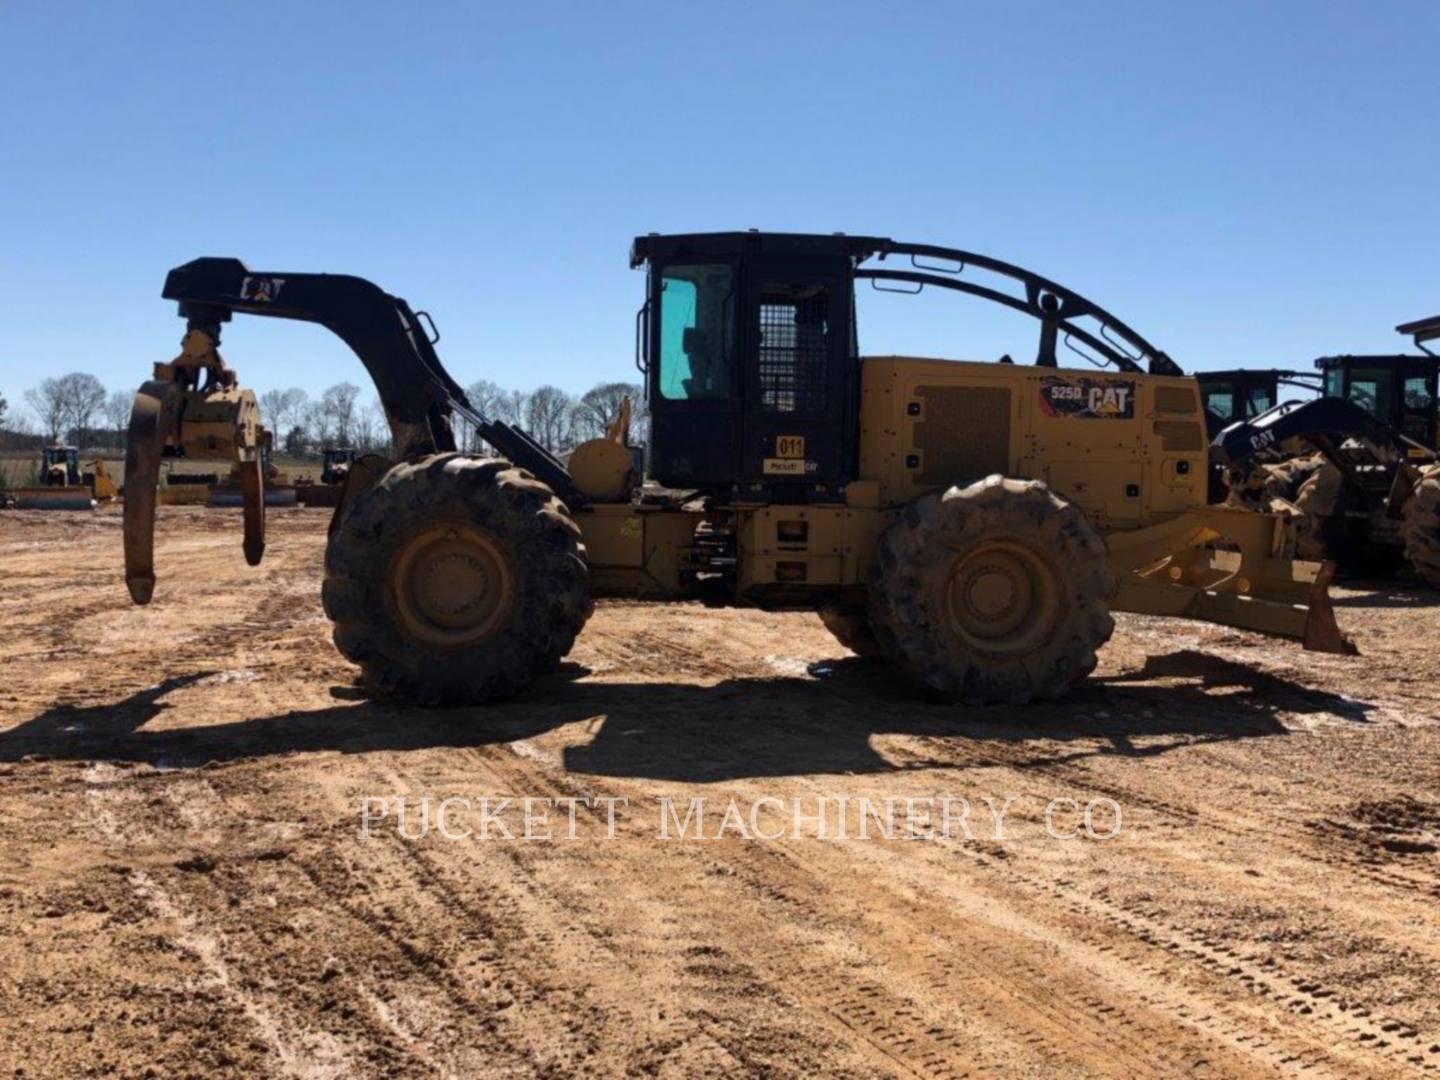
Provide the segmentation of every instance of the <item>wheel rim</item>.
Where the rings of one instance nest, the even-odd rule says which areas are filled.
[[[491,535],[469,526],[449,525],[430,528],[414,535],[396,555],[390,576],[397,613],[407,633],[430,644],[453,647],[471,644],[492,635],[502,624],[513,603],[514,586],[509,559],[501,545]]]
[[[946,611],[949,628],[967,644],[990,654],[1021,655],[1049,637],[1059,620],[1062,593],[1054,569],[1039,553],[1017,541],[992,539],[959,555],[953,563],[946,587]]]

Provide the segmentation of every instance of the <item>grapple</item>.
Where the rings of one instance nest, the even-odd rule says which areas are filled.
[[[154,557],[155,513],[160,466],[164,457],[177,457],[234,460],[241,478],[244,525],[243,551],[248,564],[259,565],[265,549],[264,482],[260,450],[261,429],[258,405],[253,391],[238,388],[235,372],[228,369],[218,352],[216,334],[192,325],[182,340],[180,355],[170,362],[155,364],[154,376],[137,391],[128,428],[124,501],[124,542],[126,583],[134,603],[148,604],[155,586]]]

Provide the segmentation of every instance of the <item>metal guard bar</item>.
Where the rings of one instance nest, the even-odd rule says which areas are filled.
[[[1171,358],[1122,321],[1080,294],[1029,270],[1001,260],[957,249],[885,240],[874,252],[882,262],[891,255],[909,255],[913,261],[923,258],[945,260],[959,264],[956,275],[971,265],[1021,283],[1025,294],[1024,300],[985,286],[942,277],[923,268],[915,271],[856,268],[855,277],[930,284],[977,296],[1028,314],[1044,323],[1055,323],[1070,335],[1086,343],[1122,370],[1134,372],[1142,371],[1135,357],[1145,359],[1150,374],[1181,375],[1185,373]],[[1102,333],[1112,333],[1134,349],[1132,357],[1072,323],[1074,319],[1092,317],[1103,326]],[[1047,310],[1047,303],[1058,305]]]

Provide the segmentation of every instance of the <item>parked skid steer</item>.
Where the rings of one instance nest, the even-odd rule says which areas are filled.
[[[574,450],[568,467],[521,430],[478,413],[439,361],[433,321],[362,278],[322,274],[253,272],[234,259],[204,258],[172,270],[163,289],[189,323],[181,359],[160,367],[137,399],[128,475],[151,486],[161,453],[225,445],[247,464],[255,453],[256,409],[216,354],[222,324],[237,312],[320,322],[347,342],[374,377],[399,460],[362,456],[351,466],[330,529],[323,596],[337,645],[375,689],[430,703],[475,703],[517,691],[566,655],[598,595],[814,610],[849,649],[887,659],[939,697],[976,704],[1058,698],[1092,670],[1118,610],[1196,618],[1300,640],[1314,650],[1354,651],[1337,630],[1327,593],[1329,567],[1291,560],[1284,518],[1206,504],[1208,438],[1197,383],[1133,330],[1082,296],[1026,270],[975,254],[878,238],[747,232],[638,237],[630,261],[648,272],[635,345],[651,414],[650,483],[639,483],[623,429]],[[853,292],[860,281],[896,292],[936,287],[1001,303],[1040,322],[1035,365],[858,355]],[[153,500],[126,499],[127,576],[138,603],[152,595]],[[262,550],[259,466],[247,472],[247,555]],[[458,454],[450,420],[458,414],[504,457]],[[1056,360],[1061,343],[1111,370],[1062,370]]]

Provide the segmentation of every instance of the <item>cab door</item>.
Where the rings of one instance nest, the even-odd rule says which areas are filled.
[[[646,352],[651,428],[651,475],[668,486],[684,488],[735,484],[740,466],[740,380],[736,326],[740,286],[738,268],[734,263],[718,260],[663,264],[652,269]]]
[[[858,389],[851,320],[851,282],[843,267],[813,261],[755,258],[748,267],[743,341],[747,361],[742,460],[746,481],[769,488],[822,485],[828,493],[850,477],[849,463],[854,454],[854,402]]]

